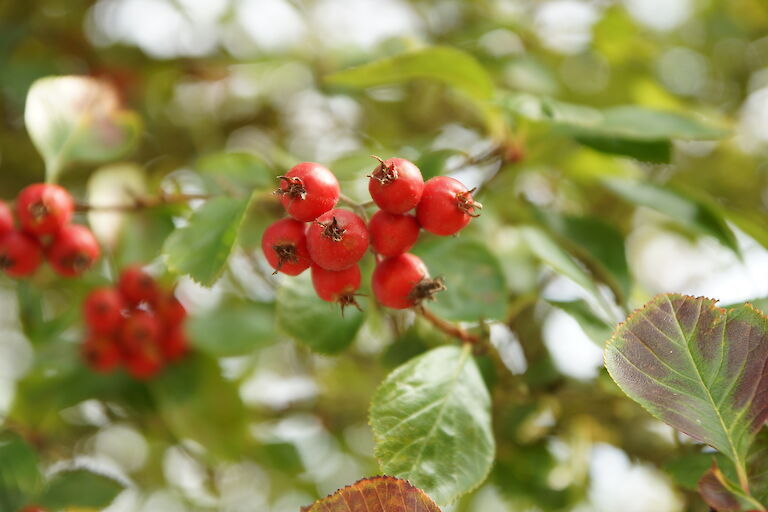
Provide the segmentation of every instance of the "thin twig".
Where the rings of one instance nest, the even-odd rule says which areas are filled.
[[[476,344],[482,341],[480,337],[471,333],[470,333],[461,327],[446,320],[434,314],[434,313],[422,306],[415,310],[420,314],[434,326],[441,331],[466,343]]]
[[[86,203],[77,203],[76,210],[80,212],[98,211],[111,212],[131,212],[168,205],[186,203],[195,200],[203,200],[213,198],[208,194],[174,194],[152,197],[138,197],[134,198],[132,203],[116,205],[94,205]]]
[[[355,201],[345,194],[341,193],[339,196],[340,201],[346,204],[355,210],[356,210],[359,215],[368,223],[368,217],[364,205]]]

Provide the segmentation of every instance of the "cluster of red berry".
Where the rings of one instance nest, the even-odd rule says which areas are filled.
[[[123,364],[130,375],[138,379],[147,379],[158,373],[166,363],[178,360],[186,353],[188,346],[183,327],[186,311],[172,292],[161,289],[155,279],[138,266],[129,266],[122,271],[116,288],[112,287],[97,288],[90,292],[83,304],[83,313],[88,332],[88,336],[82,346],[82,355],[86,363],[95,371],[102,373],[110,372]]]
[[[290,218],[281,219],[268,227],[262,236],[262,250],[274,271],[296,276],[311,266],[312,280],[316,292],[322,300],[356,305],[354,296],[360,285],[361,275],[358,263],[370,244],[377,257],[377,265],[372,277],[372,288],[377,301],[388,308],[403,309],[417,305],[444,287],[440,279],[430,279],[427,268],[418,257],[408,252],[416,243],[421,228],[436,235],[446,236],[455,234],[466,226],[482,206],[472,199],[472,191],[455,179],[443,176],[432,178],[425,183],[418,167],[404,158],[392,158],[385,161],[378,158],[379,164],[370,176],[369,191],[374,202],[379,208],[368,224],[352,211],[334,208],[340,197],[339,183],[331,171],[319,164],[308,162],[298,164],[282,177],[277,193]],[[415,215],[408,213],[415,208]]]
[[[7,203],[0,201],[0,266],[7,275],[18,278],[33,275],[45,257],[53,269],[61,276],[70,277],[79,275],[93,265],[100,255],[100,248],[91,230],[84,226],[70,223],[74,212],[75,203],[68,191],[58,185],[37,183],[29,186],[20,192],[16,200],[16,216],[20,227],[15,227],[12,210]]]

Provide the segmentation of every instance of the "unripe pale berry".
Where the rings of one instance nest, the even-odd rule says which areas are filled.
[[[118,283],[118,289],[125,301],[131,306],[135,306],[143,302],[154,304],[160,293],[155,279],[138,265],[133,265],[124,268],[120,275]]]
[[[420,201],[416,210],[417,219],[422,228],[434,234],[444,236],[453,235],[462,229],[470,222],[471,218],[479,216],[477,210],[483,208],[481,204],[473,200],[471,193],[462,183],[453,178],[445,176],[437,176],[427,181]]]
[[[311,162],[304,162],[295,166],[283,176],[278,177],[281,179],[280,188],[275,192],[280,196],[280,200],[289,215],[295,219],[302,222],[312,221],[335,206],[339,198],[340,190],[338,181],[331,171],[322,165]]]
[[[38,268],[42,260],[43,252],[41,245],[35,238],[28,234],[20,231],[12,231],[0,238],[0,266],[8,276],[19,278],[32,275]]]
[[[99,334],[107,334],[115,332],[120,326],[123,320],[122,311],[124,308],[124,303],[120,294],[113,288],[106,287],[92,290],[86,298],[83,304],[83,312],[86,323],[92,332]]]
[[[333,209],[319,217],[309,228],[307,232],[307,246],[311,261],[327,270],[338,271],[351,267],[361,259],[365,253],[369,243],[369,235],[364,220],[349,210]]]
[[[37,235],[53,235],[70,222],[74,211],[74,200],[67,190],[57,185],[39,183],[28,186],[19,193],[16,202],[16,206],[19,223],[24,230]]]
[[[78,276],[91,267],[100,256],[101,252],[97,241],[90,229],[81,225],[72,224],[64,227],[57,233],[48,251],[47,258],[50,265],[60,276],[69,277]]]
[[[423,177],[419,169],[410,161],[400,158],[392,158],[385,161],[378,159],[380,163],[370,176],[369,187],[370,194],[375,203],[384,211],[395,214],[402,214],[414,208],[419,203],[424,187]]]
[[[369,223],[369,231],[371,246],[375,252],[385,257],[389,257],[407,252],[416,242],[419,236],[420,228],[415,216],[409,214],[399,215],[379,210],[374,214]]]
[[[355,292],[359,289],[361,280],[361,273],[359,265],[356,264],[344,270],[338,271],[330,271],[314,264],[311,271],[312,281],[315,291],[322,300],[329,302],[337,302],[343,305],[356,304],[354,298]]]
[[[405,253],[384,260],[377,265],[372,275],[372,287],[376,300],[384,306],[396,309],[403,309],[419,305],[425,300],[432,299],[435,293],[445,288],[441,279],[430,279],[427,268],[420,258],[410,253]]]
[[[311,263],[305,235],[306,225],[294,219],[287,218],[276,221],[265,230],[262,236],[262,249],[269,264],[275,269],[275,273],[280,272],[294,276],[300,274],[309,267]]]

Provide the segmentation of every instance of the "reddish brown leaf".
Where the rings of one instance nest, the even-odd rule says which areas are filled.
[[[422,491],[404,480],[388,476],[377,476],[360,480],[309,506],[301,508],[301,512],[440,512],[438,506]]]

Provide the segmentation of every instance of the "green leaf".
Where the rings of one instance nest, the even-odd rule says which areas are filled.
[[[116,91],[108,84],[91,77],[79,76],[61,76],[39,79],[33,84],[28,93],[25,111],[25,121],[28,133],[46,163],[46,174],[48,181],[55,181],[62,169],[72,162],[81,161],[94,163],[117,159],[125,155],[135,146],[141,131],[141,122],[135,113],[121,109]]]
[[[289,336],[309,346],[313,351],[330,354],[338,353],[348,347],[354,339],[364,320],[364,314],[353,307],[347,307],[342,315],[339,305],[323,301],[317,297],[312,286],[309,271],[299,276],[285,280],[278,291],[276,317],[279,327]]]
[[[552,237],[541,229],[531,226],[521,227],[521,233],[529,250],[541,260],[549,265],[556,271],[572,280],[576,283],[592,293],[597,294],[597,289],[589,273],[582,268],[566,251],[562,249]]]
[[[200,209],[194,212],[187,225],[174,231],[165,242],[163,250],[169,269],[175,273],[187,274],[194,280],[205,286],[211,286],[221,274],[237,239],[238,232],[249,203],[249,199],[236,199],[228,197],[217,197],[207,201]]]
[[[658,418],[699,441],[708,444],[728,456],[736,466],[741,485],[746,483],[746,458],[757,432],[768,418],[768,373],[764,372],[768,364],[768,318],[752,306],[738,306],[728,309],[716,308],[714,300],[673,294],[657,296],[618,327],[605,349],[605,362],[609,373],[623,391]]]
[[[439,504],[447,504],[478,486],[487,476],[494,458],[495,444],[491,423],[489,394],[470,352],[471,346],[466,343],[463,347],[447,346],[436,348],[408,362],[394,370],[377,389],[372,400],[370,419],[376,444],[375,454],[384,473],[406,479],[426,492]]]
[[[664,464],[663,469],[674,481],[678,485],[689,490],[697,491],[698,483],[704,474],[711,468],[714,461],[723,462],[727,462],[727,458],[721,454],[716,453],[687,453],[676,457]]]
[[[643,140],[622,139],[617,137],[603,136],[586,133],[579,133],[582,131],[578,130],[572,132],[574,139],[583,145],[603,153],[623,155],[643,161],[655,163],[670,163],[672,156],[672,144],[670,140],[653,140],[649,141]]]
[[[763,298],[759,299],[754,299],[747,302],[750,304],[764,313],[768,315],[768,298]]]
[[[234,187],[250,192],[255,189],[270,189],[277,188],[275,177],[277,173],[273,172],[259,157],[249,153],[227,153],[223,152],[208,155],[199,159],[195,166],[200,175],[206,182],[208,190],[212,193],[226,193]]]
[[[62,471],[53,475],[42,495],[38,500],[39,504],[47,508],[54,510],[79,507],[84,508],[106,508],[124,488],[121,483],[110,477],[83,469]]]
[[[356,67],[334,73],[325,77],[325,81],[329,84],[361,88],[365,88],[382,85],[402,83],[419,78],[427,78],[437,80],[448,84],[477,100],[489,100],[493,94],[493,83],[487,72],[474,57],[458,49],[448,47],[434,46],[378,60]]]
[[[598,124],[592,127],[592,133],[600,133],[604,135],[634,140],[652,140],[671,139],[694,140],[714,140],[722,138],[728,135],[728,131],[700,121],[694,117],[636,106],[617,106],[602,111],[602,119]]]
[[[716,207],[707,201],[687,195],[670,187],[637,181],[615,178],[604,180],[605,185],[611,190],[626,200],[640,206],[650,208],[667,215],[676,223],[695,233],[712,236],[736,253],[740,254],[738,244],[734,234]]]
[[[156,378],[149,383],[150,389],[156,401],[158,410],[168,426],[180,440],[188,438],[199,443],[214,457],[236,460],[242,457],[248,436],[244,408],[236,385],[232,382],[225,380],[217,363],[213,360],[202,355],[190,355],[180,363],[168,367]]]
[[[506,311],[507,295],[503,271],[497,257],[483,244],[465,238],[434,238],[413,248],[414,252],[424,260],[432,276],[443,276],[447,289],[437,294],[435,303],[430,303],[429,308],[439,315],[454,320],[502,319]]]
[[[12,432],[7,431],[0,433],[0,509],[14,511],[25,505],[25,500],[37,493],[42,482],[42,476],[39,469],[39,459],[33,448],[20,437]]]
[[[558,301],[550,300],[549,303],[561,309],[573,317],[591,340],[602,349],[605,345],[606,341],[610,338],[614,328],[594,313],[586,301],[580,299],[572,301]]]
[[[425,181],[431,178],[442,174],[445,170],[445,165],[448,160],[453,157],[463,153],[454,149],[440,149],[423,153],[416,162],[416,164],[419,168]]]
[[[632,281],[626,257],[624,238],[613,226],[597,218],[591,217],[581,217],[569,215],[561,215],[548,210],[536,209],[537,216],[557,237],[567,245],[568,250],[586,264],[590,270],[608,284],[621,302],[626,302],[631,292]]]
[[[377,476],[360,480],[353,484],[345,487],[307,507],[302,507],[300,512],[441,512],[438,506],[422,491],[406,481],[388,476]]]
[[[276,336],[274,326],[274,309],[273,305],[231,300],[210,311],[189,318],[186,323],[186,331],[192,345],[216,357],[246,355],[261,347],[273,342]]]

